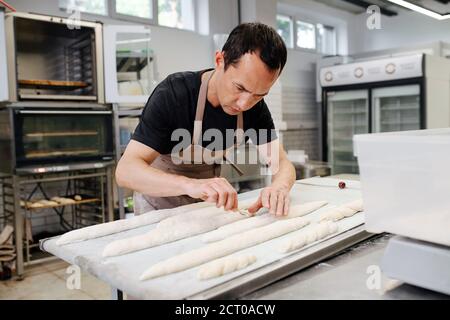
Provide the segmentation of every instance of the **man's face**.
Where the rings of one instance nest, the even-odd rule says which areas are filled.
[[[219,52],[216,55],[216,67],[217,78],[216,87],[218,99],[225,113],[231,115],[235,115],[248,110],[263,99],[279,76],[279,70],[271,71],[264,63],[256,53],[248,53],[242,56],[236,65],[229,65],[225,72],[224,65],[223,54]]]

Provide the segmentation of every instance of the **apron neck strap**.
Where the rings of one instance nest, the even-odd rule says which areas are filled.
[[[206,104],[208,88],[209,81],[210,81],[215,71],[214,69],[210,74],[206,76],[204,80],[202,80],[198,97],[196,111],[192,141],[192,145],[199,144],[199,143],[202,132],[202,123]],[[238,145],[242,142],[244,135],[243,118],[243,114],[242,112],[237,115],[237,129],[235,133],[236,139],[236,144]]]
[[[196,113],[195,117],[193,135],[192,140],[192,144],[198,144],[200,140],[200,137],[202,133],[202,122],[207,98],[208,86],[210,80],[214,74],[215,70],[213,70],[210,74],[206,75],[205,79],[201,81],[201,85],[197,102]]]
[[[237,119],[237,130],[235,131],[236,141],[236,145],[240,145],[243,141],[244,137],[244,133],[243,118],[243,114],[242,112],[238,114]]]

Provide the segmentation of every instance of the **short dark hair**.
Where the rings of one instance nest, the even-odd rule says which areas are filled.
[[[258,53],[261,59],[271,71],[280,69],[280,74],[283,69],[287,60],[287,50],[284,42],[280,35],[270,26],[260,23],[243,23],[234,28],[230,34],[222,50],[224,53],[225,70],[231,65],[237,64],[242,56],[247,53]]]

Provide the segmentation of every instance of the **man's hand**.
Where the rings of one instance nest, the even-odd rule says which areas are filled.
[[[285,187],[279,187],[271,186],[263,189],[258,199],[252,206],[248,208],[249,213],[253,215],[260,209],[263,207],[267,208],[271,214],[278,216],[288,215],[289,209],[289,189]]]
[[[224,207],[225,210],[229,211],[231,210],[236,211],[238,207],[238,199],[236,191],[225,178],[221,178],[201,179],[189,179],[186,184],[186,194],[193,198],[200,199],[209,202],[216,203],[216,207]]]

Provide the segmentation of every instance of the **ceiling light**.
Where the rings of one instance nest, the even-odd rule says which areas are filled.
[[[388,0],[388,1],[404,7],[428,16],[438,20],[445,20],[450,18],[450,14],[448,14],[442,15],[438,13],[420,6],[414,4],[404,0]]]

